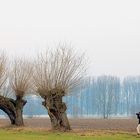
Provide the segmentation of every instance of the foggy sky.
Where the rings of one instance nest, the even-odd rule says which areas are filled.
[[[0,2],[0,49],[3,50],[3,49],[7,51],[9,55],[18,55],[33,56],[37,52],[42,49],[49,47],[54,47],[57,43],[62,42],[71,42],[78,52],[85,51],[89,59],[89,75],[97,75],[108,74],[120,76],[131,75],[140,75],[140,7],[140,1],[138,0],[70,0],[26,0],[22,1],[18,0],[5,0]]]

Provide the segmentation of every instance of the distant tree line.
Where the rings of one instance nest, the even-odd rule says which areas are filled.
[[[76,88],[70,93],[62,99],[65,101],[68,108],[67,113],[73,117],[99,117],[103,118],[116,117],[120,116],[121,117],[126,116],[124,117],[129,117],[134,116],[136,112],[140,111],[140,77],[138,76],[134,77],[130,76],[123,78],[125,79],[120,79],[117,77],[113,76],[109,76],[105,75],[107,76],[92,77],[88,77],[83,80],[82,81],[81,85]],[[44,100],[37,96],[32,97],[32,95],[26,97],[27,103],[25,106],[24,110],[24,114],[27,115],[31,116],[36,115],[47,115],[47,113],[45,109],[41,104],[42,100]]]
[[[80,87],[74,89],[71,93],[64,97],[63,100],[65,101],[68,108],[67,113],[73,117],[100,117],[104,118],[115,117],[120,116],[121,117],[125,116],[126,117],[134,116],[136,112],[140,112],[140,76],[136,76],[136,77],[131,76],[125,77],[126,78],[120,80],[118,77],[113,76],[109,76],[105,75],[107,76],[100,76],[95,78],[93,77],[89,77],[83,80],[81,86],[78,86]],[[29,96],[25,96],[26,100],[28,101],[23,111],[25,115],[31,116],[36,115],[47,115],[46,109],[40,103],[44,100],[38,96],[31,96],[36,93],[31,93],[33,94]],[[4,91],[8,93],[8,89],[4,89]]]
[[[140,111],[140,77],[138,76],[135,77],[131,76],[125,77],[125,78],[121,80],[117,77],[113,76],[100,76],[95,78],[94,77],[90,77],[86,78],[83,82],[83,86],[82,86],[77,90],[73,91],[76,92],[70,96],[66,97],[65,101],[66,100],[69,107],[68,112],[68,114],[70,114],[73,116],[95,116],[99,117],[108,118],[112,116],[116,117],[117,116],[134,116],[136,112]]]

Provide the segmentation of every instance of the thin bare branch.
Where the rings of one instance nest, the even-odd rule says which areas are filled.
[[[16,95],[16,96],[20,96],[23,97],[28,90],[29,90],[32,85],[31,79],[32,77],[33,71],[33,67],[32,63],[27,60],[23,59],[16,59],[13,64],[12,69],[10,73],[10,82],[11,86],[14,91]]]
[[[2,88],[6,81],[8,76],[7,71],[7,58],[4,52],[3,52],[1,53],[0,54],[0,90]]]
[[[84,73],[85,73],[85,61],[84,56],[83,54],[79,56],[78,55],[72,48],[69,48],[64,45],[59,45],[59,47],[53,51],[47,51],[45,54],[41,53],[40,56],[39,54],[35,62],[35,72],[33,76],[34,82],[35,87],[42,92],[39,94],[43,94],[45,95],[49,93],[49,91],[51,91],[55,89],[59,91],[63,91],[65,94],[69,91],[68,90],[72,89],[77,86],[82,78]]]

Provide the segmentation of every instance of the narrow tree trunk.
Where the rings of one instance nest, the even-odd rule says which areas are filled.
[[[24,126],[23,117],[23,108],[27,101],[23,100],[21,97],[17,97],[16,102],[16,117],[15,124],[18,126]]]
[[[64,130],[64,131],[72,129],[70,127],[70,125],[66,114],[66,110],[67,108],[64,102],[62,102],[62,96],[57,95],[55,94],[56,95],[51,95],[44,98],[45,100],[42,104],[45,106],[48,111],[48,115],[49,115],[51,121],[52,129],[57,130]]]

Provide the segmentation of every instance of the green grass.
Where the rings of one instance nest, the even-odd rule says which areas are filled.
[[[119,133],[116,132],[112,133],[107,132],[107,133],[101,131],[99,132],[84,132],[84,134],[81,133],[83,132],[64,132],[66,133],[58,132],[43,131],[39,130],[40,131],[27,130],[17,129],[19,130],[9,129],[0,129],[0,140],[133,140],[140,139],[140,137],[137,136],[133,134]]]

